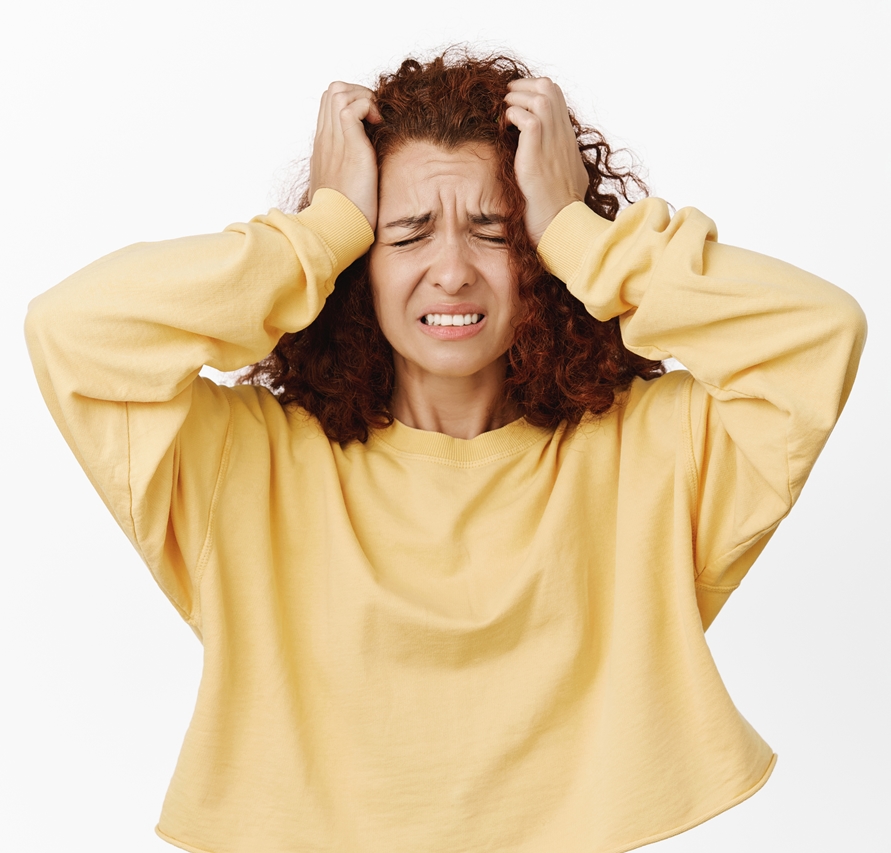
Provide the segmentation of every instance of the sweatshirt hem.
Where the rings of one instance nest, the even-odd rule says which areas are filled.
[[[201,848],[193,846],[172,837],[166,834],[161,830],[159,825],[156,825],[154,829],[157,836],[167,843],[192,853],[214,853],[206,848]]]
[[[603,853],[625,853],[666,839],[682,833],[702,824],[748,799],[760,790],[770,777],[776,764],[777,756],[774,752],[764,773],[754,785],[741,794],[715,809],[680,826],[634,842],[629,845],[613,848],[603,851]],[[157,825],[154,832],[163,840],[172,845],[193,853],[215,853],[210,849],[196,847],[168,836]]]
[[[625,853],[681,834],[707,822],[715,817],[747,800],[761,789],[769,779],[776,765],[777,755],[773,753],[765,771],[758,781],[751,787],[741,794],[711,811],[680,826],[634,842],[630,845],[610,849],[603,853]],[[200,851],[200,853],[209,853],[209,851]]]

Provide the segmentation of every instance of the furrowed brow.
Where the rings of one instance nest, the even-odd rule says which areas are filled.
[[[404,217],[393,221],[386,224],[385,228],[414,228],[428,224],[434,219],[432,213],[428,212],[427,213],[411,216]]]
[[[469,217],[471,223],[475,225],[487,226],[490,225],[504,225],[507,221],[507,217],[499,214],[494,214],[483,213],[479,214],[476,214]]]

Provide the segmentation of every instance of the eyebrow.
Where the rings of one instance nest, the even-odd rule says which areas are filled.
[[[400,228],[413,228],[430,223],[434,218],[432,213],[428,212],[420,215],[403,217],[388,223],[384,227],[391,228],[395,227]]]
[[[475,225],[499,225],[507,223],[507,217],[499,214],[482,213],[480,214],[470,216],[470,222]]]
[[[406,216],[388,223],[383,227],[390,228],[414,228],[428,224],[437,218],[430,212],[426,212],[415,216]],[[506,223],[507,217],[498,214],[484,213],[469,215],[469,220],[471,224],[484,226],[502,224]]]

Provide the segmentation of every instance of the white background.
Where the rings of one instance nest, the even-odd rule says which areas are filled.
[[[194,702],[201,663],[201,646],[165,600],[87,483],[42,406],[26,357],[20,326],[29,299],[88,262],[127,243],[214,231],[268,209],[290,161],[308,150],[319,95],[332,78],[367,83],[410,53],[458,40],[512,49],[561,83],[581,114],[639,153],[655,191],[676,206],[695,205],[717,220],[723,241],[781,257],[839,284],[857,296],[871,321],[871,336],[854,395],[799,504],[709,633],[709,641],[736,704],[781,756],[774,777],[753,799],[699,828],[656,846],[662,851],[887,851],[889,678],[889,379],[884,354],[889,331],[889,38],[891,23],[888,0],[829,2],[531,2],[343,3],[255,2],[41,2],[8,7],[0,26],[0,132],[3,410],[2,698],[0,702],[0,849],[11,851],[170,851],[152,832]]]

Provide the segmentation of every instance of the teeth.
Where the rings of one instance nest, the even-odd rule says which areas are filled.
[[[482,319],[483,315],[475,313],[473,314],[429,314],[425,315],[424,319],[427,325],[434,326],[459,326],[472,325],[477,323]]]

